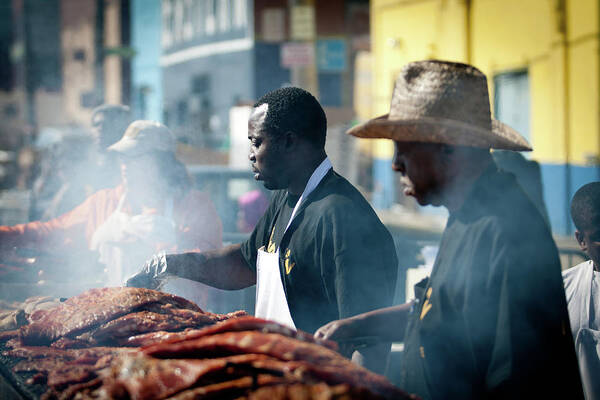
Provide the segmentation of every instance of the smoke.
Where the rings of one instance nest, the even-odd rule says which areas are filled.
[[[70,297],[88,288],[121,285],[127,277],[140,270],[145,261],[158,251],[176,252],[209,250],[220,247],[223,241],[223,229],[227,231],[226,242],[240,242],[246,238],[268,203],[268,195],[254,179],[249,170],[231,170],[226,167],[194,166],[191,174],[174,153],[157,152],[138,157],[123,157],[105,149],[112,144],[100,139],[108,127],[114,140],[120,139],[126,127],[121,120],[112,120],[107,113],[100,120],[95,112],[95,131],[68,127],[42,130],[35,143],[37,177],[32,186],[29,217],[21,220],[25,225],[0,227],[11,239],[11,249],[4,254],[3,262],[14,267],[2,278],[7,287],[2,298],[20,301],[39,294],[57,297]],[[253,313],[254,289],[231,293],[189,281],[180,279],[170,281],[163,290],[192,300],[208,311],[224,313],[243,308]],[[121,129],[117,136],[114,129]]]

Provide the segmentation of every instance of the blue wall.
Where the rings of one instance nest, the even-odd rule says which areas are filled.
[[[395,202],[395,183],[397,178],[394,176],[394,172],[391,167],[392,163],[392,159],[385,159],[373,158],[373,187],[372,204],[375,209],[385,209],[391,207]]]
[[[568,169],[566,164],[540,164],[543,184],[544,198],[548,212],[553,232],[562,235],[571,235],[574,231],[574,227],[571,220],[569,208],[571,199],[575,192],[584,184],[594,181],[600,181],[600,166],[591,166],[589,167],[570,165]],[[567,177],[571,181],[567,192]]]
[[[136,53],[132,61],[132,107],[135,118],[141,118],[162,121],[162,96],[161,69],[159,63],[161,52],[161,0],[131,0],[131,29],[132,33],[131,44]]]
[[[319,98],[320,102],[323,106],[334,107],[342,107],[342,94],[343,90],[342,86],[343,82],[341,73],[331,72],[324,73],[322,72],[318,74],[319,90]]]
[[[540,164],[544,199],[553,233],[561,235],[572,235],[575,229],[572,223],[570,215],[570,202],[575,192],[584,184],[594,181],[600,181],[600,166],[585,166],[569,165],[569,169],[566,164]],[[388,208],[396,202],[395,195],[395,187],[397,180],[391,168],[391,160],[373,158],[373,169],[374,187],[372,201],[373,207],[383,209]],[[422,208],[426,212],[439,210],[427,210],[433,207]],[[567,189],[567,176],[570,180],[568,192]]]

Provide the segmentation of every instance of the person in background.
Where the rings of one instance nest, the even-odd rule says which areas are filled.
[[[42,160],[42,168],[43,174],[33,187],[34,196],[30,208],[30,220],[37,220],[48,221],[71,210],[81,203],[95,191],[89,181],[91,168],[90,161],[94,159],[90,137],[81,135],[64,136],[61,141],[53,145],[47,152]],[[53,195],[44,202],[43,194]]]
[[[576,228],[575,237],[582,251],[588,256],[589,260],[567,270],[563,271],[563,276],[572,333],[574,339],[585,392],[587,399],[600,399],[600,250],[600,182],[592,182],[581,187],[574,195],[571,204],[571,215]]]
[[[357,137],[393,139],[396,149],[392,167],[400,173],[405,195],[415,197],[419,204],[447,207],[449,216],[430,277],[415,286],[416,299],[405,304],[366,313],[325,325],[317,331],[316,337],[340,341],[363,336],[379,336],[383,340],[404,341],[400,388],[426,399],[445,399],[582,398],[582,391],[571,337],[557,249],[544,219],[512,175],[499,171],[490,154],[490,148],[517,151],[530,150],[528,143],[513,129],[491,118],[486,76],[473,66],[449,62],[431,60],[406,64],[396,81],[389,114],[353,128],[348,132]]]
[[[251,233],[269,205],[269,198],[262,190],[258,189],[242,194],[238,199],[238,209],[237,228],[239,232],[246,233]]]
[[[248,138],[250,142],[250,160],[255,176],[267,189],[275,191],[267,209],[247,241],[210,252],[174,254],[153,258],[127,282],[128,286],[155,288],[171,275],[188,278],[222,289],[233,290],[257,284],[255,315],[312,333],[326,322],[392,304],[398,266],[392,237],[363,196],[345,179],[334,171],[325,152],[327,121],[322,107],[311,94],[299,88],[287,87],[265,94],[255,105],[248,122]],[[354,359],[377,371],[383,371],[391,345],[384,344],[354,353]]]
[[[115,152],[108,151],[108,149],[122,137],[125,130],[133,120],[128,106],[122,105],[105,104],[95,108],[92,112],[91,122],[96,149],[95,170],[93,174],[92,183],[95,190],[113,187],[119,183],[120,177],[119,163]]]
[[[0,250],[5,254],[16,248],[28,248],[48,252],[66,257],[83,250],[99,252],[100,260],[108,267],[108,285],[118,285],[152,254],[161,251],[207,250],[222,247],[222,227],[214,206],[207,195],[192,189],[185,166],[175,158],[175,140],[170,130],[159,122],[138,120],[130,124],[122,138],[107,149],[118,155],[121,172],[121,183],[115,187],[98,191],[72,210],[47,222],[36,221],[21,225],[0,227]]]
[[[495,162],[501,170],[514,174],[518,183],[539,211],[549,227],[550,225],[547,209],[543,196],[543,185],[540,167],[537,161],[525,158],[522,153],[506,150],[497,150],[492,152],[492,156]]]
[[[129,106],[105,104],[94,109],[91,116],[92,136],[79,134],[64,134],[52,146],[41,153],[40,171],[32,187],[32,192],[29,219],[46,221],[59,216],[65,212],[72,209],[98,190],[114,187],[120,183],[120,171],[117,153],[107,151],[109,147],[120,139],[131,121]]]

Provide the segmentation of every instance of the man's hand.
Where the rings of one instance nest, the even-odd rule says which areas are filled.
[[[316,338],[326,340],[332,340],[338,342],[340,354],[350,358],[355,349],[350,340],[358,336],[362,336],[360,332],[359,322],[352,318],[346,318],[348,319],[335,320],[323,326],[316,331],[314,335]]]
[[[323,326],[316,331],[314,336],[318,339],[340,341],[346,341],[358,336],[363,336],[360,331],[360,321],[352,317],[333,321]]]
[[[153,256],[147,261],[139,272],[128,279],[125,286],[132,287],[154,289],[158,289],[161,285],[166,277],[168,277],[166,255],[164,251]]]

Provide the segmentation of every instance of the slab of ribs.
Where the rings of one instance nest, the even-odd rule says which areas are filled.
[[[0,341],[4,341],[4,356],[18,361],[12,371],[33,374],[27,383],[44,385],[48,389],[41,399],[179,399],[295,399],[405,399],[414,398],[390,383],[385,378],[355,364],[338,353],[336,343],[314,339],[312,335],[272,322],[249,316],[242,311],[225,314],[208,313],[183,298],[152,290],[135,288],[102,288],[89,290],[50,309],[37,311],[29,316],[29,323],[16,330],[0,333]]]

